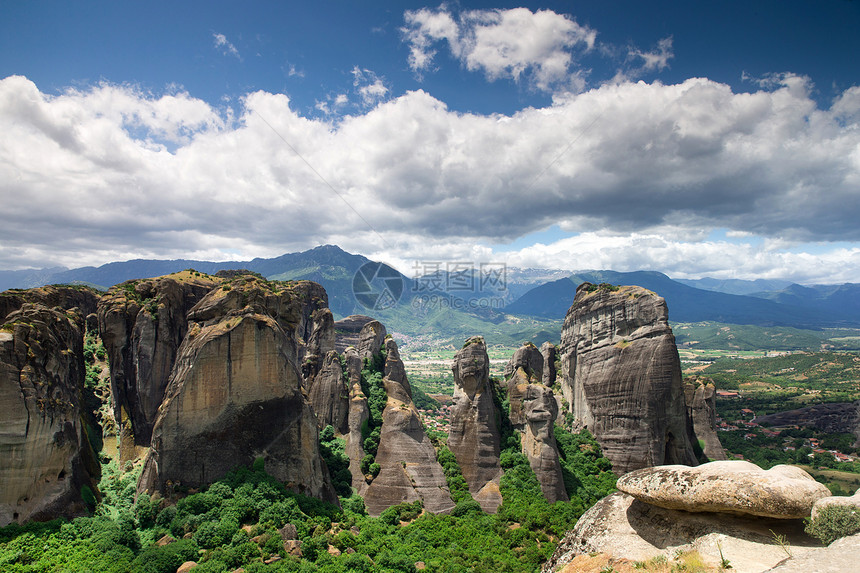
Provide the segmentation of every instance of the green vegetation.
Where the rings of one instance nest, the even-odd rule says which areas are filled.
[[[427,571],[532,572],[552,553],[561,535],[571,527],[587,505],[611,490],[603,468],[609,468],[592,438],[585,434],[573,435],[556,428],[560,449],[566,453],[565,466],[576,479],[570,481],[572,502],[546,503],[535,476],[519,449],[518,437],[509,431],[501,486],[504,502],[497,515],[487,515],[470,496],[453,455],[444,445],[437,451],[457,505],[451,515],[425,514],[422,502],[406,503],[389,508],[378,518],[367,517],[360,497],[341,498],[341,508],[291,492],[264,471],[262,464],[238,468],[205,490],[175,500],[140,495],[135,502],[135,486],[141,466],[121,474],[114,461],[105,465],[100,488],[103,498],[92,517],[0,528],[0,570],[12,573],[64,571],[173,573],[182,561],[197,560],[196,572],[220,572],[242,567],[249,573],[278,572],[416,571],[415,564],[423,561]],[[278,530],[291,523],[301,543],[301,558],[289,555]],[[338,441],[327,427],[321,434],[321,447],[337,457]],[[164,546],[155,543],[160,540],[173,540]]]
[[[387,394],[383,381],[386,352],[384,348],[371,360],[365,359],[364,367],[361,372],[360,382],[362,390],[366,397],[370,416],[362,425],[361,430],[365,455],[361,463],[361,471],[367,476],[376,477],[380,470],[379,464],[375,463],[375,458],[379,445],[380,436],[383,420],[383,412],[387,403]]]
[[[807,521],[805,531],[810,535],[818,539],[827,545],[840,538],[860,532],[860,511],[857,507],[840,505],[829,505],[820,509],[815,519]]]

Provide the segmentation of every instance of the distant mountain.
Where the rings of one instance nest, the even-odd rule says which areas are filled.
[[[717,279],[709,277],[705,277],[700,279],[672,279],[678,282],[699,289],[738,295],[754,295],[758,293],[781,290],[792,284],[790,281],[775,279],[759,279],[753,280],[731,279]]]
[[[591,271],[575,274],[568,278],[550,282],[531,290],[506,308],[508,313],[558,319],[564,317],[574,297],[576,287],[583,282],[640,285],[666,298],[670,320],[678,322],[692,322],[711,321],[736,324],[750,324],[766,326],[790,326],[800,328],[819,328],[829,326],[860,326],[860,312],[835,312],[827,307],[810,305],[811,297],[785,295],[786,302],[770,300],[760,297],[736,295],[694,288],[671,279],[662,273],[651,271],[641,271],[624,273],[612,271]],[[843,289],[834,289],[832,296],[837,292],[840,299],[851,295]]]
[[[801,306],[815,310],[824,314],[854,317],[860,315],[860,284],[852,283],[847,283],[840,285],[816,285],[804,286],[796,284],[792,284],[778,291],[752,293],[753,296],[788,305]]]

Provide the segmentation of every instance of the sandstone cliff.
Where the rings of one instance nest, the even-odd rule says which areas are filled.
[[[553,429],[558,413],[558,405],[552,389],[540,383],[543,378],[544,365],[542,353],[532,343],[525,343],[516,351],[506,367],[507,388],[511,423],[522,435],[521,441],[523,452],[527,457],[531,467],[540,483],[543,494],[550,503],[568,500],[563,480],[561,467]]]
[[[605,456],[612,461],[614,471],[619,475],[638,468],[670,463],[695,465],[697,461],[691,444],[692,426],[687,416],[679,357],[671,329],[668,324],[668,312],[664,299],[645,289],[633,286],[615,287],[585,283],[578,287],[574,301],[564,321],[561,344],[562,388],[566,404],[578,423],[588,428],[601,445]]]
[[[67,310],[77,308],[80,315],[84,318],[96,311],[99,299],[99,293],[90,287],[80,286],[49,285],[41,287],[23,290],[19,289],[12,289],[0,293],[0,320],[12,312],[21,308],[26,303],[39,304],[48,308],[58,307]]]
[[[336,350],[341,354],[350,346],[358,348],[359,343],[360,333],[365,325],[375,319],[364,315],[351,315],[335,323],[336,341]]]
[[[454,404],[451,410],[448,445],[458,462],[470,492],[486,512],[495,513],[502,502],[499,486],[502,470],[499,463],[500,447],[500,437],[489,374],[489,360],[484,337],[477,336],[468,339],[463,347],[455,355],[452,367],[454,382]]]
[[[558,350],[556,346],[549,342],[545,342],[541,345],[540,349],[543,359],[543,377],[542,382],[544,385],[553,388],[557,379],[557,371],[556,364],[558,356]]]
[[[83,338],[81,331],[83,319],[79,313],[47,308],[40,304],[25,303],[4,318],[0,330],[0,467],[0,527],[15,521],[21,523],[32,519],[43,520],[61,516],[72,517],[87,512],[83,492],[89,491],[89,502],[94,503],[99,471],[82,419],[81,392],[84,380]],[[81,301],[68,302],[77,306]]]
[[[150,279],[129,281],[113,287],[103,296],[98,306],[99,328],[109,359],[111,368],[111,389],[115,419],[120,431],[120,454],[122,462],[139,456],[150,444],[153,426],[180,346],[188,329],[187,312],[212,289],[220,284],[222,280],[208,275],[184,271],[171,275]]]
[[[688,416],[692,420],[694,436],[702,445],[703,454],[710,460],[726,460],[727,456],[720,442],[716,429],[716,416],[715,387],[713,381],[708,379],[702,380],[692,378],[684,384],[686,402],[688,410]]]
[[[404,502],[411,502],[422,499],[426,510],[433,513],[446,513],[454,508],[442,468],[436,459],[435,449],[423,429],[417,410],[412,401],[410,386],[395,342],[389,338],[385,340],[386,357],[383,380],[387,396],[376,461],[382,468],[364,493],[367,512],[373,516],[378,516],[388,507]]]
[[[318,430],[315,416],[303,392],[297,363],[301,352],[298,331],[303,328],[310,333],[307,290],[302,283],[278,284],[246,276],[211,291],[187,314],[191,323],[186,337],[178,351],[176,363],[153,429],[151,447],[139,485],[139,491],[164,491],[171,483],[194,487],[212,483],[238,464],[249,464],[259,457],[264,458],[267,472],[297,491],[332,501],[337,501],[318,451]]]

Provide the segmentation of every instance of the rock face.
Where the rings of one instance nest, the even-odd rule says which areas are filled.
[[[489,359],[483,337],[477,336],[468,339],[462,349],[456,353],[452,367],[454,382],[454,404],[451,410],[448,445],[457,459],[470,492],[486,512],[495,513],[502,502],[499,486],[502,470],[499,463],[500,449],[500,435],[496,420],[497,414],[494,406],[489,372]]]
[[[710,462],[697,467],[677,466],[665,466],[646,468],[629,473],[619,478],[616,487],[621,491],[649,504],[665,508],[695,512],[720,512],[751,515],[777,519],[801,519],[810,516],[814,503],[819,499],[830,496],[828,488],[817,482],[803,470],[794,466],[778,465],[766,471],[749,462],[739,460]]]
[[[562,389],[567,406],[580,424],[589,429],[598,441],[617,474],[645,467],[669,463],[695,465],[697,461],[691,442],[692,425],[687,416],[679,359],[664,299],[645,289],[633,286],[613,287],[583,284],[578,287],[574,302],[565,318],[561,341]]]
[[[688,410],[688,417],[692,421],[694,437],[701,443],[703,452],[708,459],[714,461],[726,460],[727,456],[720,442],[716,429],[716,420],[715,385],[711,379],[699,379],[694,377],[684,384],[685,400]]]
[[[99,295],[93,288],[81,286],[65,286],[50,285],[26,290],[13,289],[0,293],[0,319],[2,319],[13,311],[21,309],[25,303],[38,304],[48,308],[58,307],[67,310],[77,308],[80,315],[85,317],[96,311],[99,299]]]
[[[558,404],[551,389],[539,383],[543,376],[543,356],[537,348],[530,343],[526,343],[515,352],[505,371],[512,371],[507,381],[507,387],[511,424],[521,433],[523,452],[528,458],[532,469],[541,485],[542,492],[549,502],[565,501],[569,499],[565,490],[559,457],[553,430],[554,422],[558,415]]]
[[[348,433],[349,393],[347,382],[344,378],[342,365],[338,353],[333,350],[326,354],[320,370],[311,381],[308,396],[317,418],[320,429],[332,424],[338,436]]]
[[[387,403],[382,415],[383,421],[376,461],[382,468],[363,494],[367,511],[372,516],[378,516],[388,507],[404,502],[412,502],[422,498],[426,510],[432,513],[448,513],[454,506],[441,465],[436,461],[435,449],[423,430],[417,410],[412,401],[410,386],[395,342],[389,338],[385,340],[386,357],[384,383],[387,396]]]
[[[352,346],[357,348],[359,344],[360,333],[365,325],[375,319],[364,315],[351,315],[335,323],[336,343],[336,350],[342,354],[346,348]]]
[[[774,426],[784,426],[797,425],[810,428],[814,428],[827,433],[855,433],[860,439],[860,400],[856,402],[817,404],[812,406],[756,417],[757,422]]]
[[[216,481],[238,464],[248,465],[261,456],[268,472],[297,491],[331,501],[337,501],[318,451],[318,432],[316,418],[302,391],[301,378],[297,364],[300,354],[299,329],[309,324],[308,297],[302,284],[272,285],[250,276],[233,283],[229,290],[215,288],[189,312],[189,332],[178,351],[176,363],[153,429],[151,447],[138,486],[139,491],[165,491],[169,483],[197,487]]]
[[[120,430],[120,455],[123,462],[137,457],[150,445],[153,427],[181,344],[188,329],[187,312],[211,290],[220,284],[222,280],[209,276],[184,272],[152,279],[129,281],[113,287],[102,298],[98,305],[99,329],[109,358],[111,369],[111,391],[115,418]]]
[[[661,555],[671,561],[677,551],[698,551],[706,565],[719,568],[722,558],[728,559],[732,566],[731,570],[746,573],[759,573],[768,570],[789,558],[788,552],[773,541],[776,535],[785,536],[793,556],[799,558],[816,550],[817,543],[804,534],[802,520],[773,520],[748,516],[744,517],[721,513],[693,513],[662,508],[645,503],[621,492],[616,492],[599,501],[579,519],[574,529],[567,533],[550,560],[542,568],[542,573],[548,573],[571,561],[576,555],[602,553],[633,561],[644,561]]]
[[[552,387],[556,383],[557,377],[557,372],[556,363],[558,356],[558,350],[556,346],[549,342],[545,342],[540,346],[540,351],[543,358],[543,377],[542,382],[545,386]]]
[[[3,319],[0,333],[0,460],[0,527],[15,522],[50,519],[61,516],[72,517],[87,512],[81,491],[85,486],[94,494],[99,475],[99,467],[87,437],[82,417],[81,393],[84,380],[83,335],[83,318],[81,314],[48,308],[40,304],[24,303],[19,309],[11,312]]]
[[[768,571],[774,573],[841,573],[857,570],[857,557],[860,553],[860,533],[855,535],[839,539],[824,548],[819,548],[808,551],[794,558],[790,559]]]

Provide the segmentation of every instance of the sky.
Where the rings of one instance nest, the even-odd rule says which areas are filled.
[[[450,261],[564,269],[659,270],[675,278],[780,278],[803,283],[860,283],[860,0],[679,2],[627,0],[510,3],[502,2],[97,2],[0,0],[0,269],[95,265],[136,258],[230,260],[272,257],[329,243],[394,265],[407,274],[421,262]]]

